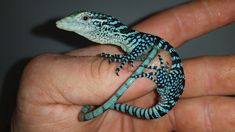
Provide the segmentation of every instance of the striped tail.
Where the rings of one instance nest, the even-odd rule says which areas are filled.
[[[141,108],[139,107],[126,104],[122,104],[116,103],[112,106],[111,110],[112,109],[126,113],[130,115],[135,116],[139,118],[150,119],[156,119],[161,117],[168,113],[176,104],[179,98],[183,92],[183,89],[185,84],[184,73],[180,57],[176,51],[169,43],[162,39],[158,39],[161,40],[157,43],[159,47],[159,49],[162,49],[168,52],[169,52],[170,56],[171,56],[172,64],[170,71],[167,75],[167,79],[165,80],[165,84],[163,88],[159,87],[155,89],[158,93],[160,97],[160,101],[155,105],[149,108]],[[163,77],[160,75],[156,78],[161,77],[159,78]]]
[[[178,81],[168,82],[166,82],[166,84],[164,88],[157,88],[156,90],[158,93],[160,97],[160,101],[155,105],[149,108],[141,108],[139,107],[126,104],[122,104],[116,103],[110,108],[113,109],[139,118],[148,119],[156,119],[161,117],[167,114],[176,104],[183,91],[184,85],[184,79],[182,78],[178,78],[180,79],[173,79]],[[176,77],[172,75],[174,74],[169,74],[169,76],[167,77],[171,78]]]
[[[139,118],[150,119],[155,119],[159,118],[163,116],[171,110],[174,105],[170,104],[168,104],[170,103],[166,101],[164,102],[160,102],[156,105],[152,107],[148,108],[141,108],[139,107],[126,104],[121,104],[117,103],[112,107],[110,108],[124,113],[126,113],[130,115],[135,116]]]

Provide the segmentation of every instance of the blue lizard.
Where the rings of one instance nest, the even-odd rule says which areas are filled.
[[[101,56],[108,59],[111,62],[118,62],[121,64],[116,68],[115,72],[117,75],[124,65],[128,63],[132,65],[135,60],[145,60],[142,64],[135,72],[121,87],[112,97],[101,106],[93,110],[94,106],[88,105],[84,106],[80,114],[80,120],[84,121],[92,119],[100,115],[108,109],[110,108],[119,111],[135,116],[139,118],[150,119],[156,119],[161,117],[169,112],[176,104],[179,98],[182,94],[185,83],[185,78],[183,69],[180,57],[176,51],[170,44],[160,37],[145,33],[134,30],[123,24],[117,19],[109,15],[94,12],[90,11],[80,11],[75,13],[56,22],[57,27],[61,29],[74,32],[89,39],[90,40],[102,44],[111,44],[116,45],[121,47],[126,54],[117,54],[113,55],[106,53],[101,53]],[[160,101],[155,105],[149,108],[142,108],[125,104],[120,104],[116,102],[136,79],[142,77],[146,77],[154,82],[157,86],[156,90],[160,97]],[[159,54],[158,57],[160,62],[160,66],[153,66],[149,65],[151,61],[156,55],[160,50],[164,50],[170,53],[172,62],[171,67],[166,61],[166,65],[164,65],[164,60]],[[152,69],[156,71],[154,72],[144,73],[143,70],[145,69]]]

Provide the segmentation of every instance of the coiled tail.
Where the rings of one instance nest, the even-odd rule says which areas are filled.
[[[172,62],[172,67],[171,65],[170,71],[161,69],[157,71],[154,75],[156,75],[157,80],[161,82],[156,82],[157,86],[156,90],[159,95],[160,99],[158,103],[155,105],[149,108],[141,108],[139,107],[126,104],[115,103],[112,107],[112,109],[129,114],[130,115],[135,116],[139,118],[150,119],[156,119],[161,117],[168,113],[176,104],[179,98],[183,92],[183,89],[185,84],[184,73],[180,57],[176,51],[169,43],[164,40],[160,38],[157,38],[158,42],[157,44],[159,48],[166,51],[170,54]]]

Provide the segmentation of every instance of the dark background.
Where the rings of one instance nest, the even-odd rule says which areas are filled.
[[[0,0],[0,11],[1,15],[0,20],[0,58],[1,62],[0,67],[0,131],[6,131],[9,126],[10,118],[15,105],[15,98],[17,93],[20,76],[25,66],[33,56],[46,52],[52,52],[56,53],[61,52],[65,52],[77,48],[85,46],[92,43],[84,39],[73,33],[66,32],[56,29],[55,22],[59,18],[77,10],[85,9],[88,10],[92,10],[106,13],[115,16],[128,25],[132,24],[155,12],[175,6],[188,1],[189,0],[170,0],[166,1],[160,0],[101,0],[72,0],[68,1],[52,0],[43,0],[39,1],[33,0]],[[184,58],[188,58],[203,55],[226,55],[235,53],[235,25],[232,24],[188,42],[183,46],[179,48],[179,54]]]

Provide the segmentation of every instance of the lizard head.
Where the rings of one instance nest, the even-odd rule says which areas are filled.
[[[94,12],[90,11],[80,11],[75,13],[56,22],[56,26],[61,29],[74,32],[82,36],[83,36],[92,41],[103,44],[112,43],[112,44],[121,45],[120,43],[123,43],[120,41],[123,41],[127,31],[130,30],[127,26],[123,24],[117,19],[109,15]]]

